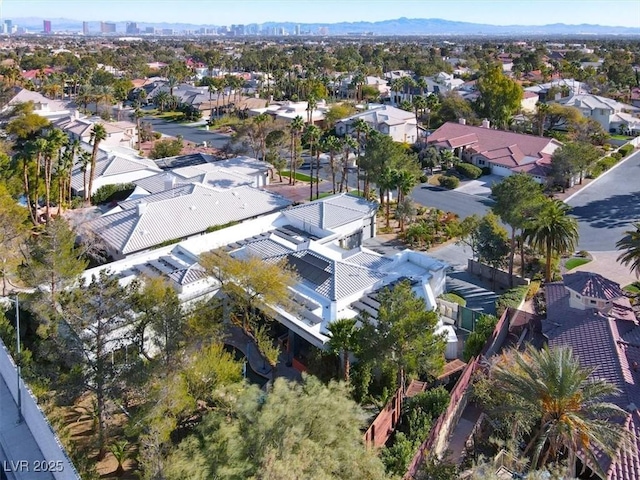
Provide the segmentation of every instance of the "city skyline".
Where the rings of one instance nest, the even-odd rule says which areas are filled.
[[[187,23],[198,25],[260,24],[270,22],[317,23],[362,22],[373,22],[403,17],[412,18],[434,18],[454,21],[500,25],[544,25],[562,23],[574,25],[581,24],[628,27],[640,27],[640,2],[633,0],[586,0],[578,3],[574,1],[530,0],[526,2],[509,0],[452,0],[448,1],[402,0],[393,1],[387,0],[281,0],[277,1],[259,0],[94,0],[90,2],[79,0],[3,0],[2,7],[2,19],[33,17],[52,19],[65,18],[81,21],[93,21],[155,23]]]

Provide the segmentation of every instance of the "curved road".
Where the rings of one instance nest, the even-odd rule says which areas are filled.
[[[571,214],[576,217],[579,227],[579,249],[596,252],[611,251],[616,251],[616,243],[630,227],[632,222],[640,221],[640,151],[636,151],[621,163],[567,200],[567,204],[573,207]]]
[[[150,124],[153,130],[169,136],[176,137],[180,135],[186,140],[195,143],[200,144],[206,141],[208,145],[214,148],[221,149],[229,142],[230,136],[208,131],[201,127],[190,124],[183,124],[172,122],[168,122],[165,120],[152,117],[144,117],[143,121]]]

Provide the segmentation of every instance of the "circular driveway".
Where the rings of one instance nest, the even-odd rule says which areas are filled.
[[[571,213],[578,221],[580,238],[578,249],[597,252],[616,250],[616,242],[624,236],[624,232],[630,229],[632,222],[640,221],[640,152],[636,151],[621,163],[585,188],[568,199],[567,204],[573,207]]]

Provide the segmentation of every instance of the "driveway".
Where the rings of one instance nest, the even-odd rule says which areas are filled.
[[[152,117],[144,117],[143,121],[151,124],[153,130],[167,136],[176,137],[180,135],[186,140],[198,144],[202,144],[205,140],[208,146],[219,149],[223,149],[230,140],[230,136],[208,131],[203,128],[202,125],[196,125],[182,124]]]
[[[625,231],[630,229],[631,223],[635,221],[640,221],[640,152],[637,151],[621,163],[569,199],[567,204],[574,208],[570,213],[578,219],[580,237],[578,249],[593,252],[616,251],[616,242],[623,237]]]
[[[462,219],[475,214],[481,217],[485,215],[493,204],[493,200],[487,198],[483,196],[464,193],[454,190],[446,190],[426,184],[421,184],[414,189],[411,195],[412,199],[418,203],[425,206],[436,208],[441,210],[455,213]]]
[[[457,192],[464,193],[472,195],[476,195],[485,197],[489,197],[491,194],[491,187],[504,179],[505,178],[497,175],[486,175],[474,180],[468,180],[461,182],[460,186],[454,190]]]
[[[605,277],[618,283],[623,287],[639,280],[630,270],[628,267],[624,266],[617,262],[617,258],[621,253],[617,251],[609,252],[596,252],[592,254],[593,260],[588,263],[572,269],[569,273],[580,271],[584,271],[597,273]]]

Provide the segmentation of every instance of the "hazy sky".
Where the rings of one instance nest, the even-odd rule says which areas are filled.
[[[613,26],[640,27],[640,0],[390,0],[200,0],[0,0],[3,19],[24,17],[63,18],[92,21],[102,20],[106,21],[169,22],[178,22],[219,25],[261,23],[272,21],[286,21],[306,23],[334,23],[342,21],[376,21],[401,17],[416,18],[440,18],[450,20],[501,25],[527,24],[536,25],[559,23],[575,24],[586,23]]]

